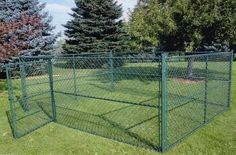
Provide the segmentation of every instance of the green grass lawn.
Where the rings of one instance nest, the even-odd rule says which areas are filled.
[[[133,146],[96,136],[53,123],[47,125],[26,136],[19,139],[13,139],[9,124],[6,115],[8,108],[6,85],[6,81],[0,81],[0,101],[1,105],[0,114],[0,154],[158,154],[157,152],[146,150],[140,147],[133,147]],[[152,117],[153,114],[158,112],[158,110],[139,107],[128,104],[113,104],[95,100],[65,95],[57,93],[56,98],[57,104],[63,107],[63,110],[58,110],[61,114],[65,113],[72,116],[78,115],[78,118],[82,118],[77,123],[71,118],[60,116],[59,121],[63,124],[75,128],[89,132],[94,132],[90,129],[95,129],[101,135],[100,130],[104,132],[110,124],[108,124],[104,121],[110,118],[119,125],[124,128],[130,128],[138,122],[142,119]],[[166,153],[167,154],[235,154],[236,150],[236,104],[233,99],[233,103],[230,110],[221,115],[216,117],[210,124],[202,128]],[[79,93],[84,95],[104,97],[109,96],[114,99],[130,102],[131,101],[143,101],[142,104],[149,105],[155,105],[159,100],[150,100],[158,95],[152,92],[158,91],[158,82],[154,79],[149,79],[146,81],[140,81],[139,76],[134,79],[128,79],[121,76],[115,80],[119,81],[116,85],[116,94],[110,92],[110,83],[106,82],[103,78],[98,82],[92,78],[88,78],[79,82]],[[189,85],[185,84],[180,88],[175,88],[177,82],[170,80],[169,85],[173,94],[185,95],[194,88],[196,93],[205,85],[200,83]],[[73,90],[73,81],[65,81],[64,86],[59,83],[55,83],[55,90],[67,92]],[[60,80],[72,76],[71,71],[67,69],[63,70],[55,70],[55,79]],[[153,129],[148,131],[150,137],[144,137],[149,140],[157,143],[158,135],[157,137],[158,129]],[[30,93],[39,92],[43,92],[50,89],[44,85],[39,86],[34,86],[30,87]],[[233,98],[236,94],[236,64],[235,62],[233,74]],[[131,128],[131,132],[139,135],[143,135],[141,129],[146,129],[143,125],[138,128]],[[91,126],[83,120],[103,123],[106,128],[101,128],[101,126]],[[210,91],[209,98],[212,101],[219,100],[225,101],[219,97],[221,94],[212,96]],[[84,73],[81,69],[77,76],[84,76],[93,72],[84,69]],[[214,90],[222,93],[221,88],[214,88],[215,83],[213,80],[210,85]],[[128,139],[127,134],[114,130],[113,132]],[[80,113],[74,113],[71,111],[66,111],[65,108],[79,109]],[[188,117],[198,115],[188,111],[184,117]],[[178,124],[178,126],[191,125],[191,121],[186,120],[185,124]],[[46,103],[46,96],[36,100]],[[92,114],[103,115],[103,119],[89,115]],[[47,77],[38,79],[39,82],[47,82]],[[37,115],[36,117],[43,120],[45,116]],[[175,101],[183,102],[182,98],[176,99],[174,95]],[[177,115],[178,111],[171,113],[169,119],[172,115]],[[198,106],[195,106],[193,111],[198,112]],[[210,66],[212,70],[217,69],[215,66]],[[147,63],[145,71],[147,72],[149,67]],[[109,112],[112,110],[116,110],[123,109],[120,111]],[[19,87],[16,82],[15,88]],[[136,116],[135,113],[142,112]],[[125,119],[129,117],[133,120]],[[202,64],[197,66],[204,67]],[[126,108],[130,109],[127,113]],[[133,114],[127,115],[128,112]],[[99,93],[95,90],[100,90]],[[127,66],[131,68],[134,66]],[[138,90],[142,90],[140,93]],[[83,126],[87,128],[81,128]],[[34,103],[33,99],[31,102]],[[30,80],[35,81],[35,79]],[[75,104],[79,102],[80,104]]]

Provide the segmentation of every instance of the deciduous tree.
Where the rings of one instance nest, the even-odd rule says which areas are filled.
[[[41,26],[35,25],[31,25],[35,27],[30,28],[32,29],[38,29],[38,32],[36,36],[33,32],[32,34],[28,34],[28,39],[26,48],[23,48],[23,50],[20,46],[19,49],[20,49],[22,54],[31,55],[39,55],[39,54],[51,52],[54,46],[54,44],[58,36],[58,34],[54,35],[53,31],[55,27],[51,25],[52,17],[48,16],[48,13],[43,11],[45,7],[45,3],[41,3],[37,0],[2,0],[0,3],[0,22],[7,23],[5,24],[14,23],[19,23],[19,21],[22,21],[22,14],[29,17],[26,18],[33,18],[38,17],[36,18],[40,19],[39,24]],[[14,36],[14,35],[23,34],[29,27],[29,25],[26,25],[22,24],[20,28],[19,26],[16,31],[13,31],[18,33],[12,33],[12,37],[20,39],[22,37],[18,36]]]
[[[41,18],[36,16],[30,16],[24,13],[23,13],[18,20],[11,21],[5,22],[0,22],[0,64],[3,64],[10,61],[14,57],[15,57],[19,56],[20,52],[29,48],[29,43],[30,41],[29,36],[36,36],[41,34],[42,32],[43,25],[41,22]],[[1,66],[0,68],[0,73],[1,71]],[[20,28],[24,27],[24,29]],[[20,31],[18,30],[21,29]]]

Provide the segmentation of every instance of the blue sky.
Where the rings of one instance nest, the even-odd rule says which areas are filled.
[[[64,29],[62,25],[63,24],[64,24],[69,20],[71,19],[70,15],[67,13],[70,13],[73,6],[75,6],[74,4],[74,0],[38,0],[41,2],[47,2],[46,9],[53,18],[53,22],[52,24],[56,26],[56,28],[55,32],[62,32],[63,34]],[[122,3],[124,14],[123,13],[123,17],[126,21],[128,19],[128,15],[127,14],[129,9],[133,9],[137,2],[137,0],[116,0],[120,3]]]

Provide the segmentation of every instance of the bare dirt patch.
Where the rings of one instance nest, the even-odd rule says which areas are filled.
[[[179,82],[179,83],[192,84],[202,83],[205,81],[201,79],[197,79],[183,78],[176,78],[175,80]]]
[[[40,76],[35,76],[27,77],[27,79],[35,79],[44,78],[48,78],[50,76],[48,75],[42,75]],[[53,77],[59,77],[61,75],[53,75]]]

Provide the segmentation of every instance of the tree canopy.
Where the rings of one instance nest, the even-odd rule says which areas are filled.
[[[66,29],[65,34],[67,37],[66,42],[64,46],[65,53],[74,53],[87,52],[110,51],[122,50],[125,45],[126,40],[127,36],[125,32],[123,27],[123,23],[121,19],[122,13],[122,6],[118,5],[117,1],[113,0],[75,0],[76,7],[72,9],[73,13],[70,15],[74,18],[66,23],[65,27]]]
[[[235,49],[236,41],[236,0],[174,0],[176,1],[168,0],[149,0],[141,5],[137,5],[135,10],[131,15],[128,27],[129,34],[131,35],[131,45],[133,48],[142,49],[151,46],[159,47],[163,50],[170,51],[187,51],[202,50],[205,46],[209,46],[215,43],[223,44]]]
[[[26,16],[30,18],[33,17],[39,19],[38,25],[32,24],[33,23],[23,24],[14,31],[13,32],[9,31],[11,37],[10,37],[4,40],[7,42],[12,42],[12,38],[16,39],[17,38],[19,43],[20,42],[24,41],[24,45],[28,45],[23,47],[19,47],[20,51],[21,52],[16,54],[36,55],[48,52],[53,49],[54,44],[58,36],[58,34],[54,35],[53,31],[55,27],[50,24],[52,20],[52,17],[48,16],[48,13],[43,11],[45,7],[45,3],[41,4],[38,0],[2,0],[0,3],[0,22],[3,24],[9,25],[9,24],[22,22],[24,21],[21,21],[26,19],[21,16]],[[23,38],[18,35],[23,33],[30,30],[34,30],[38,32],[36,33],[27,33],[28,37]],[[18,44],[17,44],[15,48],[16,48],[20,45]]]
[[[28,45],[28,40],[29,36],[35,35],[39,35],[40,31],[37,30],[42,29],[43,26],[40,21],[42,20],[39,17],[35,16],[29,16],[25,14],[22,14],[20,18],[17,20],[10,21],[6,22],[0,22],[0,63],[4,63],[5,62],[10,61],[11,58],[14,57],[18,56],[21,51],[25,49],[28,49],[29,43]],[[22,27],[26,27],[20,31],[18,30],[22,28]]]

